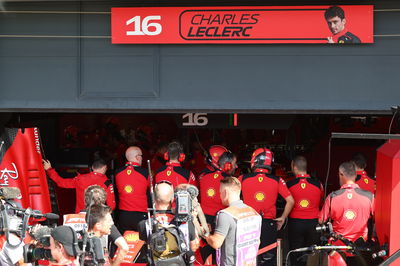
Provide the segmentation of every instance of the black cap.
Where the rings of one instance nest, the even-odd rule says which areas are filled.
[[[75,257],[78,255],[78,246],[76,232],[71,227],[67,226],[58,226],[60,227],[56,227],[52,232],[51,235],[54,239],[55,240],[61,243],[68,254],[69,255]]]

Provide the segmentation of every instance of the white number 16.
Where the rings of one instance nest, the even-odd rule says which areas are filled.
[[[141,18],[140,16],[136,16],[126,21],[127,26],[133,23],[134,29],[133,31],[128,31],[127,30],[126,35],[130,36],[131,35],[159,35],[162,31],[162,25],[158,23],[154,22],[149,22],[152,20],[161,20],[161,16],[148,16],[144,18],[141,23]],[[154,30],[150,32],[149,28],[154,28]]]

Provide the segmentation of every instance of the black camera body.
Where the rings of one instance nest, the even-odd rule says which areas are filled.
[[[175,216],[174,220],[178,222],[187,222],[191,220],[192,218],[191,211],[192,213],[192,199],[189,192],[185,190],[179,190],[174,193],[176,206],[175,212]]]

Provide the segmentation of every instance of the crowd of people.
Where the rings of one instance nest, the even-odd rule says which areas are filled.
[[[286,183],[283,179],[273,174],[273,153],[268,148],[259,148],[254,151],[251,158],[251,172],[235,177],[237,165],[237,157],[224,146],[216,145],[210,147],[206,159],[206,168],[196,177],[193,173],[182,166],[185,156],[183,146],[174,140],[166,148],[163,158],[167,163],[154,170],[143,167],[143,154],[140,147],[132,146],[126,149],[126,164],[115,172],[115,196],[113,184],[106,176],[107,164],[102,158],[92,163],[92,172],[69,179],[62,179],[48,161],[44,160],[44,167],[49,176],[60,187],[76,189],[76,212],[91,212],[87,218],[88,230],[102,239],[109,234],[109,240],[119,246],[116,255],[109,261],[114,265],[118,265],[129,248],[121,235],[126,231],[138,231],[142,240],[147,240],[149,236],[149,226],[146,222],[148,217],[150,183],[150,175],[154,173],[154,186],[156,218],[160,223],[174,223],[174,189],[183,184],[188,184],[199,188],[199,201],[212,234],[198,234],[192,222],[180,223],[179,227],[184,233],[186,243],[193,257],[196,251],[204,261],[210,254],[217,265],[238,265],[245,259],[255,263],[257,257],[257,265],[276,265],[276,249],[271,249],[257,256],[251,244],[245,252],[236,245],[246,228],[255,228],[251,236],[256,247],[261,249],[277,241],[278,232],[288,220],[288,239],[290,250],[318,244],[320,240],[315,229],[317,224],[331,221],[336,234],[351,242],[369,239],[368,228],[371,224],[369,220],[373,213],[375,179],[366,175],[366,159],[360,154],[355,155],[352,161],[342,163],[339,168],[340,189],[329,194],[324,203],[324,189],[319,179],[309,175],[307,171],[307,159],[301,155],[292,159],[291,168],[295,178]],[[306,265],[306,261],[301,253],[291,257],[291,265]],[[282,211],[278,213],[276,204],[279,197],[284,202]],[[59,252],[73,255],[69,249],[61,248]],[[63,241],[54,237],[54,246]],[[342,240],[330,239],[333,244]],[[56,232],[66,230],[59,226]],[[115,209],[114,221],[111,215]]]

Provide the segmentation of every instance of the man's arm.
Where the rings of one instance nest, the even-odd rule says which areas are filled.
[[[118,249],[114,259],[112,263],[112,266],[116,266],[121,264],[125,256],[128,252],[129,251],[129,247],[125,239],[121,236],[114,241],[115,245],[117,245]]]
[[[107,187],[106,192],[107,196],[106,200],[106,204],[113,210],[115,210],[116,206],[115,197],[114,188],[112,182],[109,180],[108,179],[105,183],[106,187]]]
[[[319,215],[319,223],[322,223],[326,221],[330,218],[329,215],[330,203],[330,199],[331,195],[328,195],[328,197],[326,199],[322,209]]]
[[[76,188],[77,184],[77,179],[76,177],[72,178],[63,178],[58,175],[54,168],[52,168],[50,161],[46,160],[43,159],[43,165],[48,175],[59,187],[66,188]]]
[[[294,205],[294,199],[291,194],[285,198],[286,202],[284,210],[281,216],[275,219],[275,220],[277,223],[277,229],[280,230],[289,214],[291,211]]]
[[[217,249],[221,247],[224,241],[226,236],[224,236],[216,232],[216,233],[213,234],[208,236],[209,237],[205,237],[205,239],[210,246],[215,249]]]

